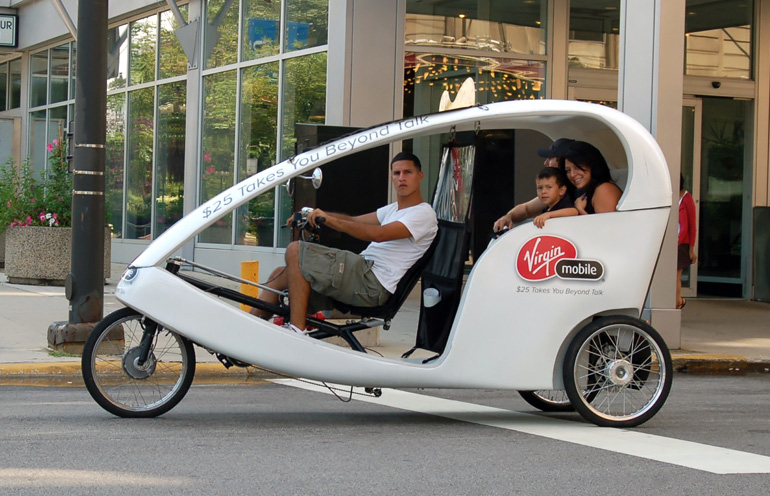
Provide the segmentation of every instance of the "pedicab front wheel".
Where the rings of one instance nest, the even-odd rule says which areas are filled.
[[[530,405],[544,412],[568,412],[575,411],[567,395],[565,390],[536,390],[534,391],[518,391],[519,395]]]
[[[195,353],[192,343],[185,338],[151,321],[131,308],[123,308],[110,314],[97,324],[89,336],[83,350],[81,366],[84,381],[87,389],[95,401],[107,411],[121,417],[144,418],[155,417],[167,412],[181,401],[191,386],[195,371]],[[147,360],[141,361],[141,341],[147,329],[152,333]]]
[[[590,323],[577,334],[568,348],[563,369],[565,389],[572,405],[586,419],[600,426],[611,427],[631,427],[640,425],[654,416],[664,404],[670,391],[673,371],[669,351],[660,335],[647,323],[639,319],[620,315],[600,318]]]

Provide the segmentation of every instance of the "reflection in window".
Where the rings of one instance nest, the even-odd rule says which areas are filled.
[[[69,63],[69,44],[65,44],[51,49],[51,60],[50,89],[50,103],[57,103],[68,99]]]
[[[160,37],[159,66],[158,71],[160,79],[171,77],[184,75],[187,71],[187,58],[174,32],[180,27],[174,15],[169,11],[165,11],[160,14]],[[187,18],[187,5],[182,5],[179,9],[183,17]]]
[[[458,2],[450,0],[440,0],[428,2],[417,0],[408,0],[405,33],[407,47],[417,45],[433,47],[455,48],[510,53],[533,54],[546,54],[546,46],[547,2],[543,0],[490,0],[483,2]]]
[[[204,94],[201,161],[200,165],[201,175],[200,202],[203,203],[234,184],[235,117],[236,113],[236,71],[212,74],[204,78]],[[232,242],[231,230],[232,222],[232,215],[227,215],[199,235],[200,242],[228,244]]]
[[[50,108],[48,112],[48,126],[47,143],[53,144],[53,140],[57,140],[57,143],[61,142],[65,137],[67,122],[67,106],[65,105]],[[51,152],[48,152],[46,147],[46,167],[48,167],[48,160],[51,156]]]
[[[156,171],[154,175],[155,181],[155,228],[153,232],[156,237],[161,234],[182,217],[183,213],[184,185],[185,112],[186,92],[186,83],[182,81],[158,86],[158,105]]]
[[[76,87],[75,80],[76,82],[77,56],[77,44],[74,40],[71,44],[71,59],[70,84],[69,99],[74,100],[76,91]],[[74,116],[74,111],[69,114]]]
[[[328,0],[287,0],[287,16],[284,37],[284,51],[290,51],[323,45],[327,43],[328,31]]]
[[[288,157],[294,153],[294,129],[296,123],[308,123],[323,124],[325,120],[326,74],[326,53],[319,53],[311,55],[285,60],[284,81],[282,100],[283,106],[282,112],[283,118],[283,156]]]
[[[151,239],[152,164],[153,160],[153,131],[154,87],[128,92],[129,109],[128,124],[129,133],[127,147],[126,202],[126,216],[125,239]]]
[[[237,61],[238,35],[238,3],[231,0],[208,0],[206,7],[206,23],[203,27],[204,39],[204,49],[203,58],[206,62],[205,68],[220,67]]]
[[[732,0],[717,2],[707,2],[688,0],[686,9],[685,26],[685,73],[689,75],[750,79],[752,75],[752,32],[754,7],[752,1],[742,0],[738,1]]]
[[[462,84],[468,77],[474,80],[476,91],[476,103],[484,104],[499,101],[530,99],[540,99],[545,97],[545,64],[541,62],[484,57],[407,53],[405,63],[404,94],[404,115],[409,116],[430,113],[438,111],[442,94],[447,91],[451,100],[455,99]]]
[[[7,96],[8,90],[8,63],[0,63],[0,111],[3,111],[7,109],[6,107],[8,100]]]
[[[130,49],[129,70],[130,84],[135,85],[153,81],[155,80],[155,68],[157,33],[157,16],[155,15],[130,23]]]
[[[19,108],[21,103],[21,58],[13,60],[9,64],[9,82],[10,86],[9,109]]]
[[[619,48],[619,24],[620,0],[570,0],[569,43],[568,54],[570,67],[597,69],[618,69]]]
[[[42,173],[46,167],[46,112],[44,109],[30,113],[29,126],[30,139],[29,148],[29,158],[34,170],[38,173]]]
[[[279,49],[279,27],[281,7],[281,1],[266,2],[262,0],[245,0],[244,5],[245,14],[243,18],[243,60],[253,60],[261,57],[278,54]]]
[[[48,50],[43,51],[30,55],[30,74],[31,78],[30,91],[30,107],[44,106],[47,102],[47,87],[48,65]]]
[[[125,92],[107,96],[107,110],[106,123],[107,127],[106,138],[106,222],[113,225],[113,237],[123,238],[123,196],[124,174],[125,126],[126,98]]]
[[[108,90],[122,88],[126,87],[126,82],[128,74],[128,28],[126,24],[118,27],[113,28],[108,31],[108,38],[107,45],[108,49],[107,72],[107,86]]]
[[[278,98],[278,62],[244,69],[242,75],[242,91],[240,107],[240,125],[238,181],[270,167],[276,163],[276,153]],[[275,189],[262,194],[237,210],[236,218],[238,219],[236,236],[237,244],[257,246],[273,246]]]

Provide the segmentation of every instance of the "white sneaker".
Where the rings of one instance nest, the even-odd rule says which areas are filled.
[[[291,331],[299,334],[303,334],[303,335],[308,333],[308,331],[299,329],[299,328],[289,322],[285,322],[282,327]]]

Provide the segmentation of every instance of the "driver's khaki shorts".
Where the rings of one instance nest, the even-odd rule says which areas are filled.
[[[300,269],[303,276],[310,284],[312,290],[308,307],[309,313],[334,308],[330,300],[336,300],[349,305],[363,307],[371,307],[383,305],[391,294],[384,288],[371,270],[373,263],[350,251],[336,249],[317,244],[300,241],[299,258]]]

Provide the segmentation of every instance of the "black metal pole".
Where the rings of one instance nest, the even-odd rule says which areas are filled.
[[[79,0],[78,5],[78,27],[74,129],[73,164],[72,244],[71,272],[66,283],[67,296],[70,302],[69,324],[95,323],[103,317],[104,283],[105,188],[106,94],[108,0]]]

